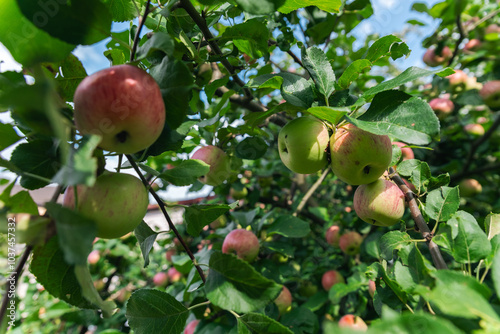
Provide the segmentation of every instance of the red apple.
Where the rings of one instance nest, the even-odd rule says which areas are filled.
[[[347,314],[342,317],[339,321],[339,327],[344,328],[349,328],[354,330],[363,331],[367,331],[368,327],[361,317],[350,314]]]
[[[257,256],[259,252],[260,245],[258,239],[253,232],[243,229],[236,229],[227,234],[223,242],[222,249],[222,253],[232,253],[236,254],[238,258],[248,262],[252,262]]]
[[[166,252],[165,256],[167,261],[170,262],[172,262],[172,256],[176,255],[176,253],[177,253],[175,249],[168,249]]]
[[[188,323],[184,330],[184,334],[193,334],[196,328],[196,327],[200,321],[201,320],[195,319]]]
[[[468,133],[475,136],[480,136],[484,135],[485,131],[484,127],[480,124],[468,124],[464,126],[464,130]]]
[[[340,231],[340,227],[337,225],[333,225],[328,228],[325,235],[327,243],[333,246],[338,247],[339,245],[339,241],[340,237],[339,233]]]
[[[405,160],[414,159],[414,155],[413,151],[410,147],[406,147],[407,145],[407,144],[400,142],[398,142],[396,141],[391,144],[396,145],[401,148],[402,156],[404,161]]]
[[[437,116],[440,120],[444,120],[446,117],[452,113],[454,109],[454,105],[452,101],[446,98],[433,98],[429,103],[430,107],[436,112]]]
[[[168,274],[164,272],[159,272],[155,274],[153,278],[153,284],[158,287],[163,287],[167,285],[168,281]]]
[[[182,279],[182,274],[174,267],[170,267],[167,271],[168,278],[170,282],[174,283],[180,281],[181,277]]]
[[[482,43],[481,42],[479,39],[471,39],[464,45],[463,50],[466,51],[476,51],[480,48]]]
[[[453,53],[452,53],[451,49],[447,46],[446,46],[442,48],[441,53],[440,55],[436,54],[435,49],[428,49],[425,53],[423,57],[423,62],[427,65],[433,67],[435,67],[443,64],[451,58]]]
[[[230,160],[226,153],[221,149],[215,146],[210,145],[199,148],[192,156],[191,159],[197,159],[202,161],[210,165],[210,169],[208,173],[200,178],[200,182],[213,186],[217,186],[221,184],[228,179],[231,173]]]
[[[159,86],[151,76],[143,70],[131,65],[117,65],[97,72],[85,78],[78,86],[74,95],[74,116],[76,127],[82,134],[97,134],[102,136],[100,147],[106,150],[126,154],[131,154],[147,148],[157,140],[163,130],[165,121],[165,107]]]
[[[389,166],[392,158],[392,147],[390,138],[386,135],[377,135],[363,130],[351,124],[347,124],[337,129],[336,133],[330,138],[331,164],[331,169],[339,179],[351,185],[356,185],[365,184],[373,182],[379,178]]]
[[[344,277],[337,271],[335,270],[329,270],[324,273],[321,280],[323,288],[327,291],[329,291],[332,287],[333,286],[338,283],[345,283]]]
[[[370,296],[373,298],[376,290],[376,285],[375,281],[369,280],[368,288]]]
[[[496,109],[500,108],[500,80],[492,80],[494,81],[489,81],[485,83],[484,83],[482,88],[479,92],[479,94],[483,100],[486,105],[491,108]]]
[[[360,249],[360,247],[363,241],[363,237],[358,233],[355,231],[350,231],[340,236],[339,242],[339,246],[340,248],[345,254],[350,255],[355,255],[359,253]]]
[[[284,285],[282,290],[278,296],[274,301],[274,302],[278,308],[280,315],[281,315],[287,312],[291,306],[292,302],[292,297],[291,293],[287,287],[285,286]]]
[[[379,226],[392,226],[400,221],[405,211],[405,204],[404,195],[397,185],[390,181],[382,179],[380,179],[375,182],[366,185],[362,185],[357,188],[354,195],[354,209],[359,218],[368,223]]]
[[[98,250],[94,250],[90,252],[87,259],[89,264],[91,265],[95,265],[100,259],[100,252]]]
[[[487,26],[485,30],[485,34],[495,34],[495,33],[499,34],[500,32],[500,26],[496,24],[491,24]]]
[[[480,183],[475,179],[469,178],[471,179],[465,179],[461,181],[460,181],[459,185],[460,195],[464,197],[472,197],[482,192],[482,187]]]

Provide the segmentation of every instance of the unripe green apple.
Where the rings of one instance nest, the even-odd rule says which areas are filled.
[[[210,169],[208,173],[200,178],[200,182],[213,186],[217,186],[221,184],[228,179],[231,173],[230,159],[225,152],[221,149],[215,146],[210,145],[199,148],[193,155],[190,159],[197,159],[202,161],[210,165]]]
[[[301,284],[298,291],[301,296],[306,297],[311,297],[317,293],[318,289],[318,288],[316,285],[309,281],[305,281],[301,283]]]
[[[451,58],[453,54],[451,50],[448,46],[444,46],[441,51],[440,55],[436,54],[435,49],[428,49],[425,53],[423,57],[423,62],[427,65],[431,67],[435,67],[443,64]]]
[[[437,115],[437,116],[440,120],[444,120],[446,117],[452,113],[454,109],[454,105],[452,101],[446,98],[433,98],[429,103],[429,104],[431,108]]]
[[[340,231],[340,227],[337,225],[331,225],[327,230],[325,235],[327,243],[333,246],[338,247],[339,247]]]
[[[415,158],[413,150],[409,147],[405,147],[407,146],[407,144],[400,142],[394,141],[396,142],[392,142],[393,145],[397,145],[401,149],[403,160],[408,160],[413,159]]]
[[[330,138],[331,162],[331,169],[339,179],[351,185],[356,185],[365,184],[373,182],[379,178],[389,166],[392,158],[392,147],[390,138],[386,135],[377,135],[363,130],[351,124],[348,124],[337,129],[336,133]]]
[[[196,327],[200,321],[201,320],[196,319],[191,321],[187,325],[184,330],[184,334],[193,334],[196,328]]]
[[[147,148],[158,139],[164,127],[165,119],[165,107],[159,86],[151,76],[143,70],[131,65],[117,65],[97,72],[85,78],[78,86],[74,95],[74,116],[76,127],[82,134],[97,134],[102,136],[99,146],[106,150],[126,154],[131,154]]]
[[[339,327],[344,328],[348,328],[359,331],[367,331],[368,327],[364,321],[361,317],[350,314],[349,314],[342,316],[339,322]]]
[[[483,86],[479,93],[485,104],[489,107],[493,109],[497,109],[500,108],[500,80],[492,80],[494,81],[489,81],[483,84]]]
[[[159,272],[155,274],[153,278],[153,284],[158,287],[164,287],[167,285],[168,281],[168,274],[164,272]]]
[[[138,178],[130,174],[116,173],[104,173],[97,178],[93,187],[77,186],[78,200],[77,210],[83,215],[94,221],[97,227],[97,237],[109,239],[112,238],[119,238],[132,231],[141,223],[146,213],[149,202],[148,194],[146,188]],[[71,208],[75,208],[75,200],[73,187],[68,187],[63,198],[63,205]]]
[[[327,291],[328,291],[336,284],[341,283],[345,283],[344,277],[337,271],[335,270],[329,270],[324,273],[321,280],[323,288]]]
[[[340,236],[339,242],[339,246],[342,251],[347,255],[354,255],[359,254],[360,248],[361,245],[363,241],[363,237],[358,233],[355,231],[350,231]]]
[[[485,134],[485,130],[483,126],[480,124],[474,123],[476,124],[468,124],[464,126],[464,130],[468,133],[475,136],[481,136]]]
[[[405,204],[404,195],[397,185],[387,180],[380,179],[372,183],[360,186],[356,189],[353,202],[355,211],[359,218],[368,223],[379,226],[392,226],[400,221],[405,211]]]
[[[482,192],[482,187],[480,183],[475,179],[465,179],[461,181],[460,180],[459,187],[460,195],[464,197],[471,197],[476,195]]]
[[[236,229],[228,233],[223,241],[222,250],[223,253],[231,253],[236,254],[238,258],[248,262],[252,262],[257,256],[259,252],[260,247],[258,239],[253,232],[243,229]]]
[[[290,309],[292,302],[292,297],[291,293],[287,287],[285,286],[284,285],[282,290],[278,296],[274,301],[274,302],[278,309],[280,314],[281,315],[285,313]]]
[[[322,121],[314,117],[308,116],[304,116],[295,119],[287,123],[281,130],[278,137],[278,147],[280,157],[285,166],[294,172],[302,174],[309,174],[317,172],[327,165],[327,158],[326,151],[329,140],[329,136],[328,129]]]
[[[230,194],[229,192],[230,197],[234,199],[235,200],[245,199],[248,194],[248,189],[245,187],[244,187],[240,190],[238,190],[234,188],[230,188]]]

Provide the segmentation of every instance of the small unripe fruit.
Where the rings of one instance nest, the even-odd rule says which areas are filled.
[[[323,274],[321,282],[323,287],[326,291],[328,291],[336,284],[341,283],[345,283],[344,277],[337,271],[335,270],[329,270]]]
[[[195,159],[200,160],[206,163],[211,167],[208,173],[200,178],[200,182],[213,186],[217,186],[221,184],[228,179],[231,173],[230,163],[230,159],[224,151],[219,148],[215,146],[210,145],[202,147],[195,152],[191,158],[191,159]]]
[[[483,126],[480,124],[468,124],[464,126],[464,130],[468,133],[475,136],[481,136],[485,134],[485,130]]]
[[[180,281],[181,277],[182,279],[182,274],[174,267],[170,267],[167,272],[168,278],[170,282],[174,283]]]
[[[347,314],[342,317],[339,321],[339,327],[344,328],[349,328],[354,330],[363,331],[367,331],[368,327],[362,318],[359,317],[351,314]]]
[[[466,51],[476,51],[480,48],[482,43],[481,42],[479,39],[471,39],[464,45],[463,50]]]
[[[403,160],[408,160],[416,158],[414,156],[413,150],[409,147],[404,147],[408,145],[407,144],[400,142],[398,142],[396,141],[391,144],[396,145],[401,148],[401,149]]]
[[[479,93],[485,104],[491,108],[495,109],[500,108],[500,80],[492,80],[494,81],[489,81],[483,84],[483,86]]]
[[[333,246],[338,247],[339,245],[340,233],[339,235],[340,229],[340,227],[336,225],[332,225],[334,226],[330,226],[326,232],[326,235],[325,235],[327,243]]]
[[[176,255],[176,250],[174,249],[171,249],[167,250],[165,255],[166,259],[168,262],[172,262],[172,256]]]
[[[167,285],[168,281],[168,274],[164,272],[159,272],[155,274],[153,278],[153,284],[158,287],[163,287]]]
[[[443,64],[451,58],[453,54],[451,50],[448,46],[446,46],[442,48],[440,56],[436,54],[435,49],[428,49],[425,53],[423,57],[423,62],[427,65],[431,67],[435,67]]]
[[[359,218],[368,223],[379,226],[391,226],[399,222],[404,214],[405,208],[404,194],[395,183],[386,180],[380,179],[372,183],[359,186],[354,195],[354,208]]]
[[[466,83],[469,77],[463,70],[456,69],[454,73],[446,77],[449,81],[450,86],[455,86],[462,85],[466,84]]]
[[[252,262],[257,256],[259,252],[260,245],[258,239],[253,232],[243,229],[237,229],[230,232],[225,238],[222,247],[222,253],[232,253],[236,254],[238,258],[248,262]]]
[[[339,246],[342,251],[347,255],[355,255],[359,253],[360,249],[360,247],[363,241],[363,237],[358,233],[355,231],[350,231],[340,236],[339,242]]]
[[[452,113],[454,109],[454,105],[452,101],[446,98],[433,98],[429,103],[429,104],[433,111],[435,111],[439,119],[442,120]]]
[[[476,195],[482,192],[482,187],[480,183],[475,179],[465,179],[461,181],[460,180],[459,187],[460,195],[464,197],[471,197]]]
[[[278,296],[274,301],[274,302],[278,309],[280,314],[281,315],[287,312],[291,306],[292,302],[292,297],[291,293],[287,287],[285,286],[284,285],[282,290]]]
[[[95,265],[100,259],[100,252],[98,250],[94,250],[90,252],[87,259],[89,264],[91,265]]]
[[[376,285],[375,281],[369,280],[368,289],[370,295],[373,299],[376,289]]]
[[[196,327],[200,321],[201,320],[196,319],[189,322],[189,324],[185,327],[184,332],[184,334],[193,334],[196,328]]]

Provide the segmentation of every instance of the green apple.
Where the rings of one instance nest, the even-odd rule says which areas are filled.
[[[259,252],[260,246],[258,239],[253,232],[243,229],[235,229],[228,233],[223,241],[222,250],[223,253],[232,253],[236,254],[238,258],[248,262],[252,262],[257,256]]]
[[[301,296],[306,297],[311,297],[317,293],[318,289],[318,288],[316,285],[309,281],[303,281],[300,285],[299,289],[298,291]]]
[[[240,200],[246,198],[248,194],[248,190],[246,187],[242,187],[241,190],[236,189],[232,187],[230,189],[230,194],[229,192],[230,197],[234,199],[235,200]]]
[[[500,80],[492,80],[494,81],[489,81],[483,84],[483,86],[479,93],[485,104],[489,107],[496,110],[496,109],[500,109]]]
[[[346,233],[345,233],[340,236],[339,242],[339,246],[342,251],[347,255],[354,255],[359,254],[361,243],[362,245],[363,239],[363,238],[358,232],[354,231],[350,231]]]
[[[213,186],[217,186],[221,184],[228,179],[231,173],[230,159],[225,152],[221,149],[215,146],[210,145],[199,148],[192,156],[191,159],[195,159],[200,160],[210,165],[210,169],[208,173],[200,178],[200,182]]]
[[[364,321],[361,317],[350,314],[347,314],[340,318],[338,325],[342,328],[349,328],[358,331],[367,331],[368,327]]]
[[[78,86],[74,95],[74,116],[76,127],[81,134],[99,134],[102,138],[99,145],[102,149],[123,154],[131,154],[147,148],[158,139],[164,127],[165,121],[165,107],[159,86],[151,76],[143,70],[131,65],[117,65],[99,71],[85,78]]]
[[[97,226],[97,237],[109,239],[114,238],[119,238],[132,231],[141,223],[146,213],[149,202],[148,194],[146,188],[138,178],[130,174],[116,173],[105,173],[97,177],[95,184],[91,187],[81,186],[77,186],[77,210],[83,215],[93,220]],[[68,187],[63,198],[63,205],[71,208],[75,208],[74,187]]]
[[[291,307],[292,301],[292,297],[291,293],[287,287],[285,286],[284,285],[282,290],[278,296],[274,301],[274,302],[278,309],[280,314],[281,315],[287,312],[288,312]]]
[[[359,218],[368,223],[378,226],[392,226],[400,221],[405,211],[405,201],[403,193],[396,184],[384,179],[380,179],[372,183],[359,186],[355,191],[353,203],[355,211]]]
[[[340,283],[345,283],[344,277],[337,271],[335,270],[329,270],[324,273],[321,280],[323,288],[327,291],[329,291],[333,285]]]
[[[441,120],[443,120],[453,112],[454,108],[454,103],[450,100],[447,98],[433,98],[429,103],[430,106],[432,110],[436,113],[437,117]]]
[[[390,138],[386,135],[377,135],[363,130],[351,124],[347,124],[337,129],[336,133],[330,138],[331,162],[331,169],[339,179],[351,185],[356,185],[365,184],[373,182],[379,178],[389,166],[392,158],[392,147]]]
[[[475,179],[470,179],[472,178],[468,179],[465,179],[461,181],[460,180],[459,187],[460,195],[464,197],[471,197],[476,195],[482,192],[482,185]]]
[[[287,168],[294,172],[302,174],[309,174],[317,172],[327,165],[327,157],[326,150],[328,146],[329,138],[329,134],[328,129],[322,121],[312,116],[303,116],[295,119],[287,123],[280,131],[278,137],[278,144],[279,154],[282,161]]]

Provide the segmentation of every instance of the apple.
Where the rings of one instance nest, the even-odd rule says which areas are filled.
[[[228,233],[223,241],[222,250],[223,253],[232,253],[236,254],[238,258],[248,262],[252,262],[257,256],[259,252],[260,245],[258,239],[253,232],[243,229],[236,229]]]
[[[230,194],[229,192],[230,197],[234,199],[235,200],[240,200],[246,198],[246,197],[248,194],[248,189],[245,187],[244,187],[240,190],[238,190],[234,188],[230,188]]]
[[[76,127],[81,134],[99,134],[102,138],[99,146],[103,149],[123,154],[131,154],[147,148],[158,139],[164,127],[165,121],[165,107],[159,86],[151,76],[143,70],[131,65],[117,65],[99,71],[85,78],[78,86],[74,95],[74,116]]]
[[[344,277],[337,271],[335,270],[329,270],[324,273],[321,280],[323,288],[327,291],[328,291],[332,288],[331,287],[338,283],[345,283]]]
[[[485,104],[489,107],[493,109],[500,109],[500,80],[487,81],[489,82],[484,83],[482,88],[479,92],[480,97],[482,98]]]
[[[193,334],[196,328],[196,327],[200,321],[201,320],[196,319],[191,321],[187,325],[184,330],[184,334]]]
[[[363,331],[367,331],[368,327],[364,321],[361,317],[350,314],[349,314],[342,316],[338,323],[339,327],[344,328],[349,328],[354,330]]]
[[[208,173],[200,178],[200,182],[213,186],[217,186],[221,184],[228,179],[231,173],[230,159],[225,152],[221,149],[215,146],[210,145],[199,148],[192,156],[191,159],[195,159],[200,160],[210,165],[210,169]]]
[[[423,57],[423,62],[427,65],[431,67],[435,67],[443,64],[451,58],[453,54],[451,50],[448,46],[444,46],[441,51],[441,52],[440,56],[435,53],[435,49],[428,49],[425,53]]]
[[[464,85],[466,84],[467,80],[469,77],[468,76],[463,70],[457,69],[454,73],[446,77],[449,81],[450,86],[455,87],[455,86]]]
[[[464,45],[463,50],[466,51],[476,51],[480,48],[482,43],[481,42],[479,39],[471,39]]]
[[[384,179],[380,179],[375,182],[360,186],[356,189],[353,202],[355,211],[359,218],[368,223],[378,226],[392,226],[400,221],[405,211],[405,202],[404,195],[397,185],[390,181]]]
[[[318,289],[318,288],[316,285],[309,281],[306,281],[302,283],[301,284],[298,291],[301,296],[306,297],[311,297],[317,293]]]
[[[339,236],[340,231],[340,227],[337,225],[331,225],[327,230],[325,235],[327,243],[333,246],[338,247],[339,247],[339,243],[340,235]]]
[[[174,283],[180,281],[181,277],[182,279],[182,274],[174,267],[170,267],[167,271],[168,278],[170,282]]]
[[[94,250],[90,252],[87,258],[88,263],[91,265],[95,265],[100,259],[100,253],[98,250]]]
[[[172,262],[172,256],[176,255],[176,253],[177,253],[175,249],[168,249],[166,252],[165,257],[168,262]]]
[[[134,230],[142,221],[146,213],[149,202],[148,193],[146,188],[138,178],[129,174],[107,172],[97,177],[95,184],[91,187],[81,185],[77,186],[77,210],[84,216],[94,221],[97,227],[97,237],[106,239],[119,238]],[[69,186],[64,194],[63,205],[74,209],[75,205],[74,188]]]
[[[391,143],[394,145],[397,145],[401,149],[403,160],[408,160],[413,159],[415,158],[413,150],[409,147],[407,147],[407,144],[400,142],[396,141]]]
[[[225,215],[221,215],[215,220],[209,224],[210,228],[214,229],[215,230],[221,227],[225,227],[227,224],[228,219],[227,219]]]
[[[475,136],[480,136],[484,135],[485,131],[484,127],[480,124],[468,124],[464,126],[464,130],[468,133]]]
[[[376,285],[375,281],[371,280],[369,280],[368,289],[370,295],[373,299],[376,289]]]
[[[309,174],[317,172],[327,165],[327,157],[326,150],[328,146],[329,138],[329,134],[328,129],[322,121],[312,116],[303,116],[295,119],[287,123],[280,131],[278,137],[278,144],[279,154],[282,161],[287,168],[294,172],[302,174]]]
[[[340,236],[339,242],[339,246],[342,251],[347,255],[354,255],[359,254],[360,248],[361,243],[362,245],[363,239],[363,238],[358,232],[354,231],[350,231]]]
[[[386,135],[377,135],[363,130],[351,124],[347,124],[337,129],[336,133],[332,136],[330,141],[331,159],[331,169],[339,179],[351,185],[356,185],[365,184],[373,182],[379,178],[389,166],[392,156],[392,147],[390,138]]]
[[[491,34],[500,33],[500,26],[494,23],[487,26],[485,30],[485,34]]]
[[[153,278],[153,284],[158,287],[163,287],[167,285],[168,281],[169,278],[167,273],[163,272],[159,272],[155,274]]]
[[[287,287],[285,286],[284,285],[282,290],[278,296],[274,301],[274,302],[278,309],[280,314],[281,315],[285,313],[290,309],[292,302],[292,297],[291,293]]]
[[[450,100],[446,98],[433,98],[429,103],[430,106],[432,110],[436,112],[438,119],[443,120],[454,111],[454,103]]]
[[[459,182],[459,187],[460,195],[464,197],[471,197],[476,195],[482,192],[482,187],[480,183],[475,179],[469,178],[471,179],[465,179]]]

